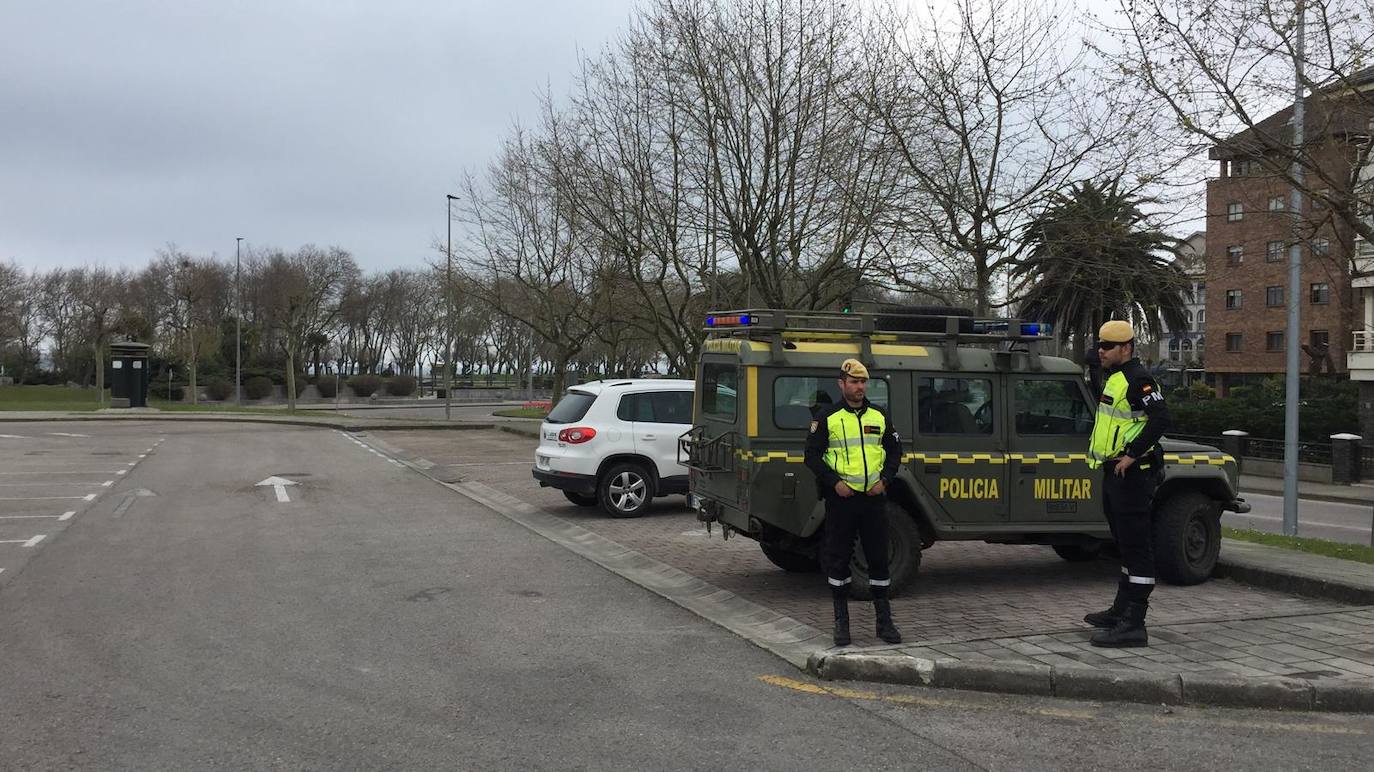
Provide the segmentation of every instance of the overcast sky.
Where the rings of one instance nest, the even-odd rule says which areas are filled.
[[[293,249],[305,243],[343,246],[369,270],[421,265],[444,232],[445,196],[467,170],[481,170],[514,120],[534,118],[538,91],[550,82],[562,92],[582,50],[596,50],[625,27],[637,2],[628,0],[0,0],[0,260],[16,259],[25,269],[94,264],[140,268],[169,241],[195,254],[233,256],[236,235],[253,244]]]

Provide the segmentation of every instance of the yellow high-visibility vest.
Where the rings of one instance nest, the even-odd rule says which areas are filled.
[[[1104,461],[1122,455],[1126,445],[1136,438],[1144,428],[1147,419],[1144,410],[1133,410],[1127,398],[1128,380],[1120,370],[1108,377],[1098,406],[1089,447],[1089,468],[1099,468]]]
[[[838,474],[849,487],[858,492],[866,492],[879,481],[886,456],[881,440],[887,429],[885,416],[881,411],[869,408],[860,415],[841,407],[827,416],[828,444],[824,459],[825,463]]]

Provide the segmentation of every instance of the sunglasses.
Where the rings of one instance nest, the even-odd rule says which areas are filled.
[[[1104,351],[1109,351],[1120,346],[1126,345],[1126,343],[1101,341],[1097,344],[1096,349]]]

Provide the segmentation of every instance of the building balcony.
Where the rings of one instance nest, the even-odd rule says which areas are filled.
[[[1352,288],[1374,288],[1374,245],[1363,239],[1356,239],[1356,254],[1353,267]]]
[[[1374,331],[1362,330],[1352,332],[1353,339],[1351,348],[1347,353],[1347,367],[1351,380],[1362,381],[1374,381]]]

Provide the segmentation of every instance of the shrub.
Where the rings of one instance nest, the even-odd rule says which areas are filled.
[[[337,386],[338,382],[332,374],[319,377],[315,385],[321,397],[328,399],[332,399],[336,397],[337,393]]]
[[[207,397],[212,400],[222,401],[231,398],[234,394],[234,384],[226,379],[220,378],[213,378],[207,382],[206,387]]]
[[[374,394],[382,385],[382,380],[379,376],[371,374],[356,375],[347,382],[357,396],[362,397],[368,397]]]
[[[262,399],[273,394],[274,390],[274,385],[270,379],[264,376],[256,376],[246,380],[244,384],[244,395],[250,399]]]
[[[185,396],[185,387],[181,385],[171,385],[169,397],[169,389],[167,383],[165,382],[149,384],[149,395],[156,398],[178,402],[183,401]]]
[[[389,394],[397,396],[408,396],[414,393],[417,383],[416,379],[410,375],[398,375],[387,382],[387,390]]]

